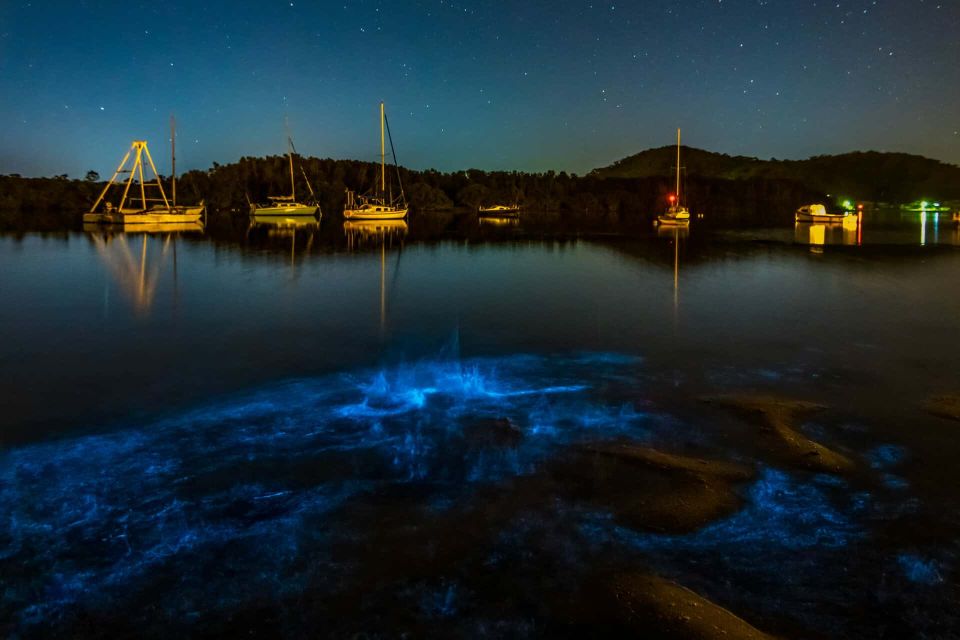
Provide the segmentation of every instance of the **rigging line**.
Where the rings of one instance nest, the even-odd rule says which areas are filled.
[[[402,253],[402,237],[397,249],[397,255],[393,273],[393,276],[391,280],[390,289],[389,293],[392,299],[395,290],[397,285],[397,281],[399,274],[399,269],[400,261]]]
[[[307,176],[302,162],[298,162],[298,165],[304,178],[311,196],[316,200],[316,195]],[[288,141],[293,154],[299,156],[291,137],[292,136],[288,136]]]
[[[400,175],[399,167],[395,150],[392,140],[388,119],[384,112],[384,120],[392,154],[399,185],[401,197],[404,203],[406,202],[402,181]]]

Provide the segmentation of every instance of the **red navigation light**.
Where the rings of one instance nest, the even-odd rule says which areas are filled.
[[[862,203],[860,204],[858,204],[857,207],[859,210],[863,210],[864,206]]]
[[[674,194],[670,194],[668,197],[668,198],[671,204],[672,203],[675,201],[676,197]]]

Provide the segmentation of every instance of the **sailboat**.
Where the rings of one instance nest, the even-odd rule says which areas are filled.
[[[176,223],[198,223],[204,210],[203,202],[195,206],[177,206],[175,201],[168,200],[148,148],[146,140],[134,140],[117,169],[89,211],[83,215],[83,224],[150,225]],[[124,185],[119,205],[115,206],[106,199],[107,194],[117,181],[119,176],[126,173],[130,174]],[[154,177],[147,182],[144,175],[145,160]],[[130,168],[126,167],[132,156]],[[148,197],[148,187],[152,197]],[[131,192],[134,185],[138,187]]]
[[[203,198],[198,205],[192,206],[177,205],[177,192],[176,188],[177,184],[176,161],[175,153],[176,125],[175,119],[172,114],[170,118],[171,136],[171,209],[176,213],[192,218],[196,216],[195,223],[199,225],[199,216],[203,214],[205,207]],[[155,205],[153,209],[157,210],[161,205]]]
[[[286,217],[295,216],[315,216],[319,212],[320,206],[315,204],[316,196],[302,167],[301,171],[314,202],[314,204],[308,204],[300,203],[296,200],[293,157],[295,152],[292,138],[288,136],[288,151],[291,191],[290,196],[269,196],[269,204],[250,204],[250,211],[252,216],[257,217],[282,216]]]
[[[397,169],[396,156],[385,113],[384,103],[380,102],[381,158],[380,177],[377,192],[371,195],[356,195],[353,191],[347,190],[346,195],[346,201],[343,215],[345,220],[402,220],[407,216],[408,208],[398,170],[397,175],[399,190],[399,197],[395,199],[392,192],[392,184],[389,193],[387,188],[385,154],[385,141],[389,139],[395,167]]]
[[[681,131],[678,127],[677,134],[677,153],[676,176],[676,188],[675,193],[669,196],[670,206],[665,214],[662,214],[657,217],[657,222],[661,225],[688,225],[690,220],[690,214],[688,209],[681,204],[680,165],[680,149]]]

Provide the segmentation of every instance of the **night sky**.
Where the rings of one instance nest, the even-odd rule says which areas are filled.
[[[171,112],[178,120],[178,169],[203,168],[249,156],[284,153],[286,120],[300,152],[313,156],[372,160],[378,155],[377,102],[385,99],[400,163],[413,168],[556,170],[584,172],[646,148],[670,144],[679,125],[688,145],[732,154],[784,158],[869,149],[917,153],[960,164],[960,0],[732,0],[616,2],[448,2],[339,1],[185,2],[8,1],[0,2],[0,173],[82,176],[89,168],[109,176],[134,137],[148,140],[161,173],[169,172],[168,129]]]

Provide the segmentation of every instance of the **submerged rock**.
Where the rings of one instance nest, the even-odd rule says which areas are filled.
[[[701,476],[705,475],[736,481],[745,481],[751,479],[754,474],[751,468],[738,463],[698,458],[666,453],[655,449],[624,443],[603,443],[583,446],[585,450],[620,458],[634,463],[667,471]]]
[[[960,394],[944,394],[946,395],[935,396],[929,399],[925,406],[928,413],[943,418],[955,420],[960,420]]]
[[[563,491],[571,497],[610,511],[620,523],[633,529],[665,533],[689,533],[734,512],[742,506],[742,501],[734,486],[753,478],[753,469],[735,463],[702,459],[666,453],[649,448],[625,443],[599,443],[582,446],[564,460],[554,465],[552,471]]]
[[[773,454],[788,463],[811,471],[841,473],[852,471],[856,465],[851,459],[803,435],[798,429],[796,423],[805,414],[825,409],[825,406],[810,402],[758,395],[725,395],[705,398],[706,402],[726,407],[737,411],[749,419],[760,423],[766,438],[764,443]]]
[[[641,573],[629,573],[616,576],[610,581],[610,590],[615,601],[616,614],[622,623],[641,637],[654,637],[681,640],[708,640],[722,638],[745,640],[770,639],[774,637],[757,629],[728,610],[673,582],[653,575]]]

